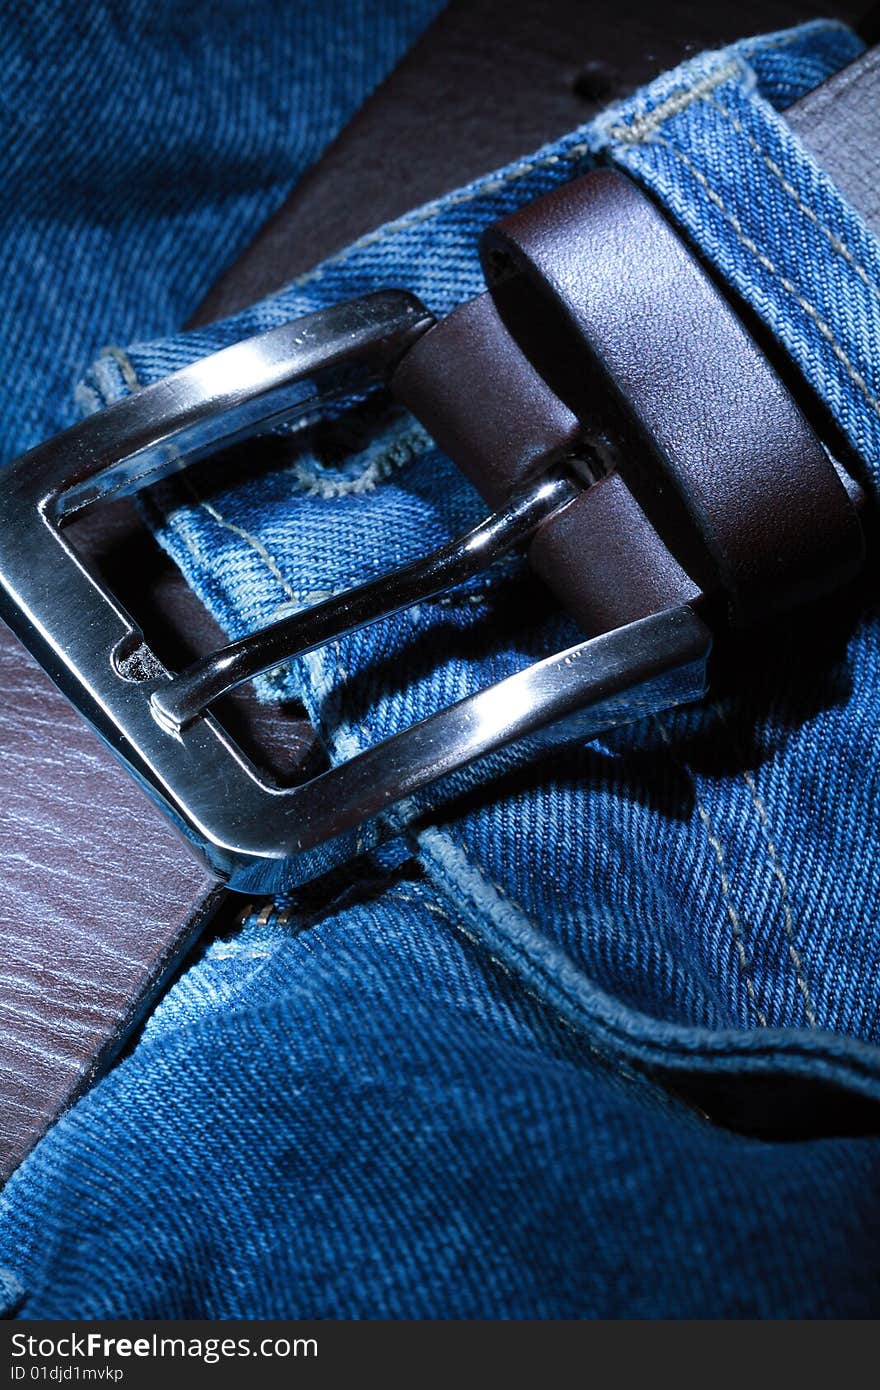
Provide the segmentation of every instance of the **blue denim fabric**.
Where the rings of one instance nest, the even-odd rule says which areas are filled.
[[[9,1185],[0,1208],[0,1259],[27,1288],[22,1316],[863,1316],[880,1309],[880,1195],[877,880],[879,876],[876,687],[880,658],[873,578],[757,643],[708,706],[633,727],[468,792],[456,805],[433,808],[322,903],[291,899],[288,912],[211,943],[156,1009],[133,1053],[55,1128]],[[485,223],[600,158],[612,159],[650,187],[790,349],[876,481],[878,247],[785,126],[783,108],[858,53],[858,41],[842,26],[821,23],[700,57],[552,147],[378,231],[263,304],[209,330],[102,356],[79,392],[89,410],[222,345],[331,301],[388,283],[408,286],[440,313],[479,289],[476,238]],[[344,454],[319,431],[248,446],[253,475],[242,485],[213,465],[161,500],[160,539],[232,635],[418,554],[480,514],[476,497],[407,416],[366,402],[346,411]],[[266,698],[301,698],[337,759],[572,638],[567,622],[515,562],[496,574],[266,678]]]
[[[3,38],[0,125],[3,135],[3,178],[0,190],[0,380],[4,381],[0,457],[9,458],[70,422],[74,383],[88,360],[108,342],[176,331],[217,278],[432,17],[443,0],[186,0],[94,0],[86,6],[47,0],[21,7],[8,0],[0,5]]]

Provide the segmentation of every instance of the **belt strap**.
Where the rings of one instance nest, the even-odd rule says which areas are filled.
[[[489,293],[460,307],[418,341],[403,360],[394,377],[394,393],[421,419],[440,447],[462,469],[493,508],[500,505],[523,484],[538,464],[582,447],[583,430],[575,414],[553,392],[508,332]],[[530,547],[529,558],[537,573],[563,600],[585,631],[596,634],[697,597],[700,591],[663,542],[618,471],[608,473],[540,528]],[[609,442],[594,432],[592,462],[597,471],[603,467],[602,451]]]
[[[853,208],[859,212],[875,236],[880,236],[880,58],[880,47],[875,47],[788,109],[786,119]]]
[[[608,489],[591,488],[538,531],[536,565],[583,624],[595,630],[599,614],[613,626],[646,614],[633,607],[683,601],[695,591],[722,594],[734,622],[755,623],[840,583],[859,569],[864,551],[855,506],[827,454],[777,375],[718,290],[656,208],[626,177],[600,170],[565,185],[488,230],[483,240],[484,263],[497,307],[520,348],[599,444],[614,469],[616,525],[635,526],[614,536],[611,553],[630,557],[621,571],[607,568],[604,541],[609,532]],[[535,385],[522,397],[523,367],[512,366],[516,350],[492,313],[465,308],[435,327],[405,355],[393,387],[489,499],[495,496],[505,461],[514,487],[520,484],[534,448],[532,409],[538,393],[545,436],[554,419],[554,406]],[[549,455],[571,449],[572,420],[545,443]],[[477,394],[493,378],[489,433]],[[642,574],[643,551],[651,563]]]

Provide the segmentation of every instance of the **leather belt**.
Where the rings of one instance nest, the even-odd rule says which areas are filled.
[[[483,296],[418,338],[399,365],[394,384],[493,505],[505,509],[504,542],[529,536],[532,562],[592,633],[605,633],[640,618],[648,623],[668,612],[688,613],[696,600],[737,622],[749,622],[843,580],[861,560],[857,489],[837,470],[792,399],[722,298],[650,203],[620,176],[594,175],[496,228],[485,240],[485,257],[493,297]],[[166,843],[167,828],[133,786],[102,758],[40,674],[7,642],[1,653],[15,679],[20,668],[41,709],[52,709],[59,738],[82,739],[109,807],[106,820],[76,827],[81,842],[71,851],[69,833],[46,841],[67,846],[56,856],[31,854],[27,871],[8,888],[3,954],[7,1022],[0,1047],[3,1169],[9,1173],[47,1125],[113,1054],[197,930],[229,904],[203,869]],[[653,350],[662,341],[663,317],[650,315],[628,336],[567,270],[565,228],[573,217],[582,229],[609,217],[649,221],[654,246],[699,308],[704,332],[690,336],[688,351],[696,354],[720,334],[752,403],[748,427],[728,437],[730,474],[707,476],[701,454],[665,429],[669,416],[633,343]],[[875,189],[838,153],[843,142],[828,134],[839,108],[846,131],[857,130],[861,160],[876,169],[880,155],[865,154],[880,87],[874,54],[828,84],[841,101],[816,93],[791,113],[793,122],[827,166],[869,221],[878,215]],[[21,902],[40,903],[39,891],[73,874],[83,881],[82,859],[89,859],[94,907],[56,895],[22,927]],[[691,698],[700,685],[692,670],[704,657],[699,628],[682,619],[663,639],[677,643],[678,671],[691,671],[678,696]],[[581,371],[572,374],[532,331],[535,304],[546,322],[563,331]],[[490,354],[508,369],[481,380],[481,429],[473,432],[464,409],[481,359]],[[236,296],[254,290],[252,260],[244,273],[228,278],[209,305],[225,313]],[[262,264],[283,281],[297,269],[283,251],[289,216]],[[599,430],[585,440],[576,420],[601,400],[607,413]],[[132,826],[131,851],[143,858],[118,867],[119,817]],[[534,498],[538,462],[552,465],[551,493]],[[456,389],[437,393],[435,363],[441,353]],[[642,661],[645,689],[659,673],[631,642],[627,660]],[[37,757],[22,774],[33,787],[46,783]],[[645,310],[645,284],[631,284],[633,315]],[[44,807],[47,827],[67,802],[57,794]],[[606,702],[615,698],[613,661],[604,673]],[[7,797],[6,831],[11,834],[21,819]],[[120,654],[135,665],[146,657],[136,645]],[[778,5],[780,24],[805,16]],[[721,403],[728,385],[719,372],[713,382]],[[180,871],[154,873],[156,857]],[[640,564],[633,565],[633,537],[638,537]],[[566,492],[579,479],[595,485]],[[679,390],[673,409],[688,406]],[[775,485],[765,486],[771,460]],[[662,698],[677,698],[667,682]]]
[[[702,593],[723,593],[725,607],[737,623],[761,621],[844,581],[860,566],[863,550],[856,508],[827,454],[791,397],[734,313],[662,215],[625,177],[598,170],[533,203],[484,234],[483,257],[493,295],[452,315],[410,348],[395,376],[394,389],[490,502],[531,470],[536,396],[547,455],[570,448],[575,417],[602,443],[599,465],[612,473],[542,525],[532,545],[534,566],[589,631],[602,631]],[[511,334],[540,372],[521,395],[527,363],[516,363]],[[544,381],[573,413],[563,422]]]
[[[861,215],[875,236],[880,236],[880,181],[877,176],[880,147],[880,47],[875,47],[788,109],[786,119],[847,200]],[[871,23],[876,27],[878,8]]]

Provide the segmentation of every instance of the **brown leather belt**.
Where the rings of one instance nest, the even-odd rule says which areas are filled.
[[[587,631],[604,631],[695,596],[718,592],[735,622],[760,622],[851,577],[863,557],[856,509],[826,452],[778,377],[708,276],[648,198],[619,173],[596,170],[529,205],[485,233],[482,252],[492,292],[446,318],[409,349],[394,378],[394,391],[491,503],[520,485],[534,465],[534,424],[542,423],[544,456],[570,448],[576,421],[586,421],[603,444],[604,477],[541,527],[531,548],[533,565]],[[559,422],[555,395],[573,414]]]
[[[619,175],[591,175],[501,224],[486,241],[486,264],[495,294],[470,303],[419,340],[398,371],[394,386],[493,505],[509,497],[535,460],[573,448],[577,414],[587,409],[604,423],[584,466],[611,472],[538,532],[530,555],[537,570],[593,633],[704,593],[740,621],[772,602],[781,608],[845,577],[859,561],[862,546],[853,498],[790,395],[699,266],[649,202]],[[5,880],[0,1057],[0,1177],[11,1172],[43,1131],[116,1053],[197,932],[241,906],[231,902],[3,628],[0,655],[14,717],[0,723]],[[205,303],[196,321],[223,314],[277,287],[337,246],[398,212],[560,133],[694,49],[729,39],[730,17],[681,6],[665,10],[659,37],[642,7],[498,4],[453,4]],[[790,111],[787,116],[874,230],[879,230],[880,70],[875,50]],[[683,389],[661,399],[652,389],[644,358],[684,301],[690,313],[675,331],[693,332],[698,308],[705,331],[692,337],[691,353],[716,340],[727,370],[714,373],[720,429],[729,417],[723,392],[744,389],[752,411],[723,440],[730,473],[720,482],[703,476],[680,422],[689,402]],[[604,312],[608,294],[586,301],[576,277],[565,280],[572,217],[582,233],[607,218],[650,224],[650,243],[678,287],[660,313],[647,313],[647,278],[627,277],[631,317]],[[152,560],[140,592],[120,595],[171,661],[187,646],[179,632],[151,630],[151,616],[182,604],[189,628],[200,609],[160,560]],[[275,765],[299,761],[306,731],[295,722],[268,730],[265,716],[245,695],[233,711],[244,737],[274,748]],[[441,103],[452,114],[435,163],[401,158],[400,131],[418,136],[419,114]],[[737,7],[736,29],[782,26],[814,15],[810,5],[762,3],[751,17]],[[106,567],[136,532],[125,505],[90,543]],[[576,375],[532,331],[539,318],[570,335]],[[478,379],[480,431],[467,403]],[[609,260],[598,268],[620,290],[619,270]],[[601,55],[573,72],[569,53]],[[625,440],[627,447],[608,459],[607,439]],[[488,353],[496,369],[488,375],[479,368]],[[437,390],[439,357],[447,389]],[[196,620],[214,638],[210,618]]]

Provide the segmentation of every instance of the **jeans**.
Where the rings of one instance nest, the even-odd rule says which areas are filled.
[[[394,837],[319,896],[301,892],[204,947],[154,1011],[131,1053],[49,1133],[9,1184],[0,1204],[0,1261],[23,1317],[304,1317],[867,1316],[880,1311],[880,1053],[876,690],[880,659],[872,567],[853,587],[755,640],[720,672],[713,699],[543,758],[525,770],[500,761],[491,783],[461,782],[457,800],[399,813]],[[845,27],[821,21],[697,58],[553,145],[366,236],[274,297],[217,326],[105,351],[78,386],[78,408],[92,411],[223,345],[326,304],[388,284],[408,287],[440,314],[480,289],[476,236],[488,222],[600,160],[616,163],[649,189],[793,356],[876,488],[880,456],[880,247],[785,125],[784,108],[858,54],[861,44]],[[323,427],[247,445],[244,474],[206,464],[149,502],[158,538],[233,637],[423,553],[482,514],[477,496],[406,413],[370,399],[350,402]],[[509,560],[481,579],[261,678],[266,700],[301,700],[336,761],[577,637],[519,562]]]

